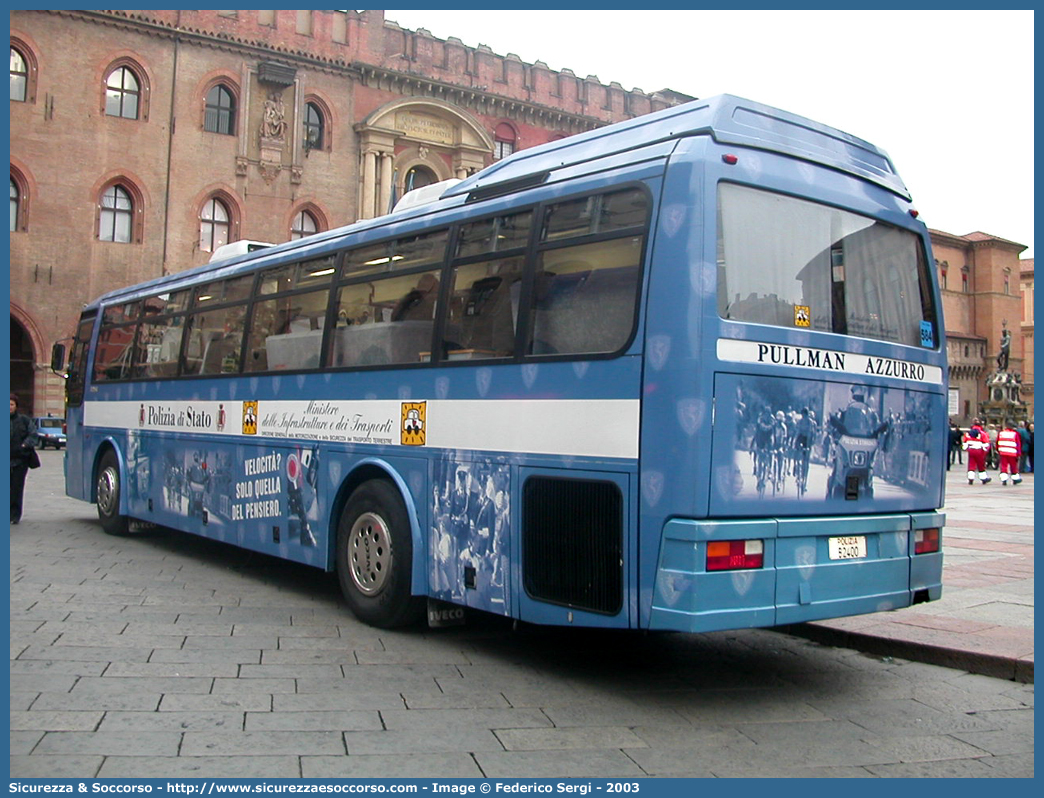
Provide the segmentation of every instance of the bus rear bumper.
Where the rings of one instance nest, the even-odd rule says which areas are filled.
[[[649,618],[649,629],[701,632],[752,627],[765,627],[897,609],[940,598],[942,565],[941,534],[937,553],[915,553],[915,531],[931,528],[941,529],[945,519],[941,513],[921,513],[819,518],[699,521],[676,518],[665,524]],[[707,545],[713,541],[757,540],[763,543],[762,567],[712,571],[707,570]],[[839,555],[837,538],[858,538],[851,548]]]

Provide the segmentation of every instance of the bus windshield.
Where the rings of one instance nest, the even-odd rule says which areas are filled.
[[[909,345],[934,347],[938,338],[923,247],[915,234],[860,215],[813,202],[724,182],[719,187],[719,277],[718,306],[722,318],[854,335]]]

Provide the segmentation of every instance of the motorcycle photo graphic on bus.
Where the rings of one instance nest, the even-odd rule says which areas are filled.
[[[735,378],[735,413],[734,454],[731,473],[722,491],[734,499],[758,498],[784,501],[888,499],[911,500],[925,491],[929,483],[930,411],[926,393],[861,384],[832,383],[765,377]]]
[[[211,528],[256,521],[268,525],[286,525],[286,540],[309,546],[317,545],[314,529],[319,517],[316,487],[319,465],[318,447],[300,447],[257,455],[234,456],[229,449],[209,450],[197,446],[179,450],[165,449],[163,457],[163,508],[177,515],[197,519]]]

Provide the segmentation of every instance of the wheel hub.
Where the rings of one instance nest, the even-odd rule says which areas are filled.
[[[112,467],[106,467],[99,475],[97,486],[97,503],[100,510],[106,515],[112,515],[117,511],[118,491],[118,475]]]
[[[382,591],[391,572],[391,546],[386,524],[381,517],[373,513],[364,513],[354,522],[348,537],[348,555],[352,580],[359,591],[368,596],[374,596]]]

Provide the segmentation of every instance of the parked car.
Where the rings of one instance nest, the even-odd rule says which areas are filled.
[[[56,449],[62,449],[66,444],[66,433],[65,418],[52,416],[36,417],[34,421],[37,428],[40,450],[52,446]]]

